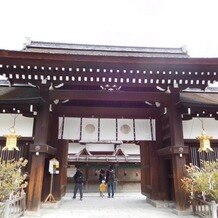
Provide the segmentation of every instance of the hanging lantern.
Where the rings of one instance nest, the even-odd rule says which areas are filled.
[[[196,138],[199,139],[200,143],[200,148],[197,150],[200,152],[204,151],[206,152],[213,151],[213,150],[210,145],[210,141],[212,138],[212,137],[207,135],[205,131],[203,130],[200,136]]]
[[[15,149],[18,150],[20,149],[17,147],[17,138],[19,137],[16,133],[14,127],[10,129],[10,133],[3,136],[6,137],[6,146],[2,149],[5,150],[10,150],[10,151]]]
[[[6,144],[4,148],[1,150],[7,150],[11,151],[15,149],[15,150],[19,150],[19,148],[17,146],[17,138],[21,136],[19,136],[17,135],[15,129],[15,123],[16,119],[19,115],[20,114],[16,114],[14,117],[13,126],[9,128],[10,132],[10,133],[3,136],[6,137]]]

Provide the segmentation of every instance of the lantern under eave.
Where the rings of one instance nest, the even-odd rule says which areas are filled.
[[[196,138],[199,139],[200,144],[200,148],[197,150],[200,152],[204,151],[206,152],[213,151],[212,147],[211,149],[210,141],[212,138],[212,137],[207,135],[205,131],[202,131],[201,135],[198,137]]]
[[[4,148],[1,150],[11,150],[9,151],[16,149],[14,150],[19,150],[19,148],[17,146],[17,138],[19,137],[16,133],[14,128],[12,129],[11,129],[10,133],[3,136],[6,137],[6,144]]]

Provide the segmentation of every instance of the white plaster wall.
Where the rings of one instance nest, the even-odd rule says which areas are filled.
[[[114,150],[114,145],[112,144],[87,144],[86,147],[88,151],[99,151],[99,152],[103,151],[104,153],[104,151],[108,152],[106,151],[113,152]],[[85,145],[82,145],[78,143],[69,143],[68,153],[70,154],[74,154],[80,152],[84,147],[85,149]]]
[[[127,154],[140,154],[140,149],[139,145],[133,144],[124,144],[120,145],[120,146],[126,155]]]
[[[69,143],[68,148],[68,153],[70,154],[74,154],[80,152],[84,147],[85,146],[78,143]]]
[[[105,152],[103,151],[113,152],[114,150],[114,144],[87,144],[86,146],[89,151],[98,151],[102,152],[100,151]]]
[[[113,152],[114,150],[114,144],[87,144],[86,147],[88,151],[93,152],[91,151],[108,152]],[[139,145],[133,144],[123,144],[119,146],[125,153],[126,154],[140,154],[140,149]],[[69,148],[68,153],[71,154],[79,153],[85,146],[78,143],[69,143]]]
[[[33,118],[29,118],[25,117],[20,114],[16,119],[15,122],[15,129],[17,134],[23,137],[32,137],[33,133],[33,122],[34,122]],[[14,117],[17,115],[13,114],[0,114],[0,136],[3,137],[3,135],[8,134],[9,132],[10,127],[12,127],[14,123]]]
[[[200,121],[204,121],[203,122],[204,129],[208,135],[213,137],[213,139],[218,139],[218,121],[213,118],[193,118],[192,120],[184,121],[183,122],[183,133],[184,139],[196,139],[196,137],[200,135],[202,131],[202,122]]]

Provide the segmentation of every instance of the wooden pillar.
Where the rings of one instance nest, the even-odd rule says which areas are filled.
[[[158,159],[156,146],[157,146],[156,142],[141,142],[140,145],[141,165],[141,187],[142,193],[151,199],[156,200],[158,200],[160,196],[159,193],[159,180]]]
[[[171,146],[175,147],[174,148],[173,150],[177,150],[177,151],[184,148],[183,130],[182,125],[182,120],[180,111],[175,107],[175,103],[179,101],[179,94],[176,93],[172,95],[172,99],[169,108],[169,116],[171,135]],[[184,171],[183,173],[184,165],[186,164],[186,160],[185,155],[180,156],[178,152],[173,152],[172,156],[173,174],[174,190],[175,198],[177,206],[176,206],[178,210],[183,210],[187,208],[186,195],[184,191],[181,187],[181,180],[183,176]]]
[[[159,176],[160,176],[159,172],[159,168],[157,152],[157,142],[153,141],[149,143],[149,150],[150,164],[150,168],[151,186],[151,196],[150,198],[154,200],[158,200],[160,196],[159,195]]]
[[[57,148],[58,142],[58,128],[59,130],[58,121],[58,117],[54,112],[49,114],[49,128],[47,140],[47,143],[53,147]],[[50,184],[51,176],[51,175],[48,169],[49,169],[49,160],[54,157],[48,156],[47,156],[45,160],[44,174],[42,190],[41,200],[44,201],[45,201],[50,192],[50,188],[51,182]],[[58,175],[54,175],[53,190],[58,189],[57,185],[55,183],[57,176]],[[55,111],[55,108],[52,109]],[[57,154],[58,156],[58,151]]]
[[[140,147],[141,165],[141,191],[143,195],[145,195],[150,198],[151,196],[151,181],[150,176],[149,159],[149,148],[148,144],[144,141],[143,141],[141,142],[140,143]]]
[[[158,166],[157,170],[159,177],[158,176],[159,190],[159,199],[162,200],[170,200],[169,187],[168,180],[168,176],[166,160],[161,156],[159,156],[157,162],[158,160]],[[160,150],[163,146],[163,142],[162,139],[163,135],[162,133],[163,129],[162,118],[160,115],[160,117],[156,119],[156,149]],[[157,150],[156,151],[157,153]]]
[[[142,193],[151,199],[155,200],[159,200],[161,198],[160,191],[160,183],[163,181],[160,181],[160,172],[159,159],[157,151],[161,146],[162,139],[161,136],[161,128],[160,124],[156,119],[156,141],[150,141],[144,142],[144,141],[140,143],[141,166],[141,189]]]
[[[66,140],[58,140],[57,147],[57,153],[56,157],[59,162],[60,167],[59,172],[59,174],[55,175],[54,176],[53,195],[55,199],[56,200],[60,200],[62,196],[63,196],[66,194],[67,178],[67,174],[68,156],[68,141]]]
[[[50,102],[46,101],[39,109],[37,112],[37,116],[35,120],[34,144],[30,150],[31,153],[32,151],[32,159],[31,157],[32,162],[30,164],[30,176],[28,188],[27,205],[27,209],[33,211],[37,211],[39,208],[41,200],[42,186],[43,182],[44,170],[45,158],[46,152],[43,152],[44,148],[41,148],[48,144],[47,143],[48,126],[49,122],[49,103]],[[47,95],[48,97],[48,91],[43,91],[42,93],[43,99],[48,100]]]
[[[172,200],[171,197],[170,193],[169,180],[168,175],[169,177],[169,172],[168,168],[169,166],[167,164],[167,159],[161,158],[159,162],[160,166],[159,169],[160,167],[159,175],[161,176],[159,177],[160,183],[160,200]]]

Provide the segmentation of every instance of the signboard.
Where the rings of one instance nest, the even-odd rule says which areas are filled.
[[[59,161],[57,159],[53,158],[49,161],[49,170],[50,174],[59,174]]]

